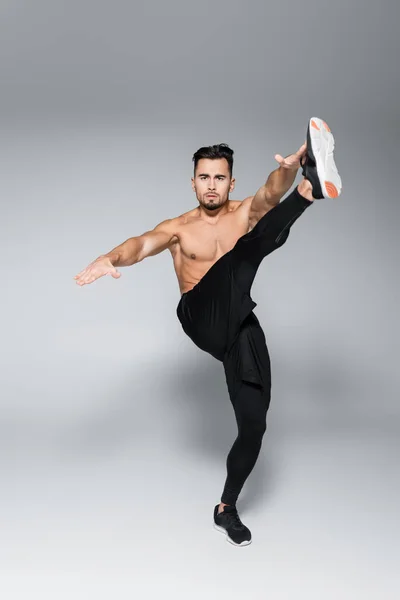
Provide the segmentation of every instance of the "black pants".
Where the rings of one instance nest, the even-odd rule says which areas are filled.
[[[238,435],[227,457],[227,476],[221,499],[223,503],[235,505],[240,492],[258,457],[266,427],[266,417],[270,402],[271,380],[270,359],[263,331],[253,311],[256,304],[250,297],[252,283],[263,258],[284,244],[288,237],[291,226],[312,202],[301,196],[296,188],[291,194],[262,217],[251,231],[239,238],[233,249],[221,257],[189,292],[183,294],[177,308],[177,315],[185,332],[199,348],[210,354],[223,363],[230,399],[233,406],[238,428]]]

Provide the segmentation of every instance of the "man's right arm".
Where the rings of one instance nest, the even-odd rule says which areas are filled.
[[[155,255],[166,249],[174,242],[175,235],[176,220],[170,218],[156,226],[153,230],[146,232],[140,236],[130,238],[106,254],[100,256],[74,277],[78,285],[84,285],[92,282],[105,275],[110,275],[118,279],[122,274],[115,268],[119,266],[129,266],[137,263],[141,261],[146,257]]]
[[[170,219],[159,224],[152,230],[146,232],[140,236],[130,238],[103,256],[108,257],[114,267],[121,266],[130,266],[141,261],[146,257],[153,256],[160,253],[169,247],[175,236],[175,227],[174,220]]]

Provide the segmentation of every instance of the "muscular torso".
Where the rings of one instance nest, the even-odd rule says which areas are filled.
[[[252,197],[240,201],[228,201],[228,211],[215,217],[208,218],[201,214],[198,207],[174,219],[175,233],[169,248],[173,259],[175,271],[177,275],[181,294],[192,289],[219,258],[231,250],[239,238],[248,232],[253,225],[250,220],[250,209]]]

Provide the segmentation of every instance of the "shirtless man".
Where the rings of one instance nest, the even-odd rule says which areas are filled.
[[[251,533],[239,518],[236,506],[238,496],[258,457],[266,427],[266,416],[270,401],[271,380],[269,355],[263,331],[252,309],[257,305],[250,296],[251,286],[262,259],[285,243],[293,222],[317,199],[338,197],[341,191],[341,181],[333,158],[334,140],[328,125],[320,118],[311,118],[308,125],[306,141],[297,152],[285,158],[275,154],[279,167],[270,174],[266,182],[255,194],[241,201],[228,199],[236,180],[232,177],[233,151],[225,144],[201,148],[193,155],[194,169],[192,184],[199,206],[177,217],[163,221],[151,231],[129,239],[106,254],[100,256],[74,278],[79,286],[91,283],[105,274],[118,279],[121,274],[116,267],[131,266],[168,248],[171,252],[181,294],[177,314],[183,329],[196,345],[223,363],[226,380],[238,427],[238,435],[227,457],[227,475],[220,503],[214,507],[214,527],[226,534],[226,539],[234,545],[243,546],[251,543]],[[304,178],[287,198],[279,202],[293,184],[298,170],[301,166]]]

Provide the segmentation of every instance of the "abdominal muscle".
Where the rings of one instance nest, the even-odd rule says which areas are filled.
[[[181,260],[174,260],[174,266],[178,279],[180,291],[181,294],[188,292],[198,283],[207,272],[223,254],[219,256],[217,255],[213,261],[207,262],[199,261],[198,265],[196,265],[196,269],[190,266],[185,259]],[[183,262],[185,266],[181,266]]]
[[[178,224],[176,233],[175,242],[170,248],[181,294],[188,292],[194,287],[217,261],[234,247],[238,239],[249,231],[249,211],[247,202],[230,201],[230,208],[229,212],[221,216],[218,221],[213,223],[204,221],[198,214],[196,210],[187,213],[178,219]]]

